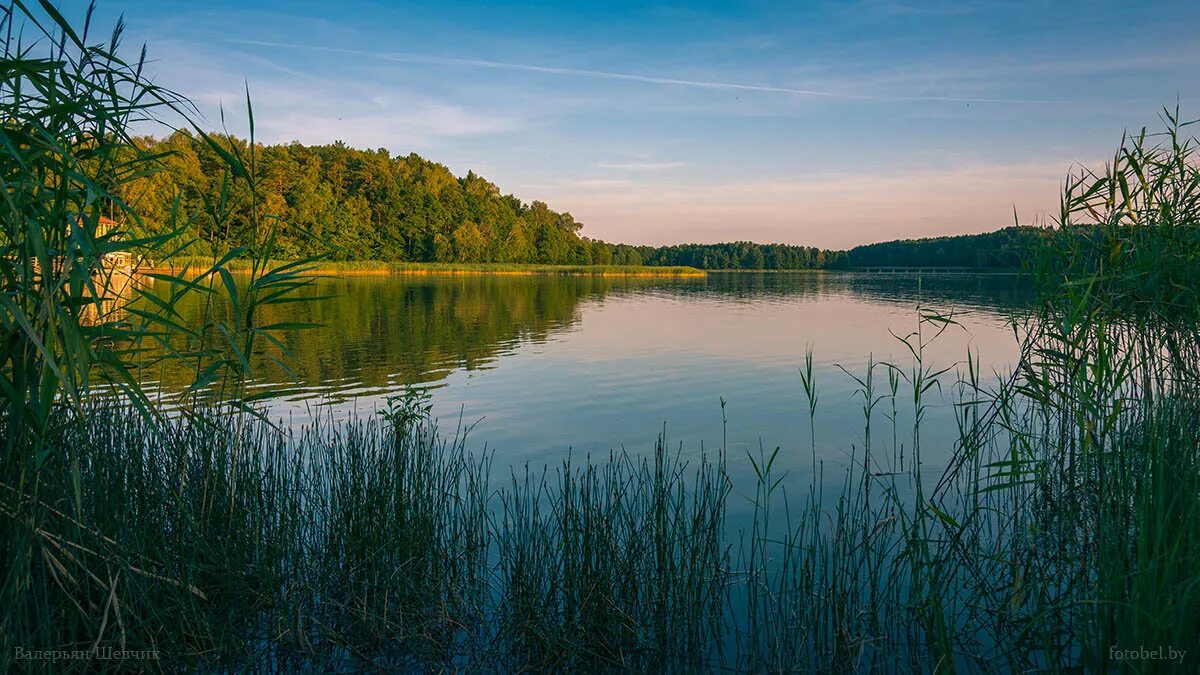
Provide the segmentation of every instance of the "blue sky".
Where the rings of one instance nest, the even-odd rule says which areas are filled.
[[[612,241],[653,244],[744,239],[840,247],[882,239],[982,231],[1013,223],[1013,210],[1026,223],[1057,207],[1060,180],[1072,163],[1102,163],[1115,149],[1124,130],[1155,124],[1158,109],[1178,100],[1185,114],[1200,116],[1200,2],[924,2],[912,1],[691,3],[449,2],[197,2],[100,0],[99,13],[106,23],[125,13],[130,48],[147,42],[155,79],[193,98],[216,127],[223,103],[231,131],[245,133],[242,86],[249,84],[261,141],[332,142],[423,154],[461,174],[472,168],[525,200],[542,199],[584,222],[584,234]],[[63,9],[81,15],[83,2],[68,2]]]

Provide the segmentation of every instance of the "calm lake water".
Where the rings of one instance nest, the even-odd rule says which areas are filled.
[[[386,397],[412,385],[428,388],[443,431],[471,425],[467,447],[494,452],[493,470],[506,477],[510,467],[556,465],[569,455],[606,455],[611,449],[651,452],[660,433],[685,454],[719,447],[725,434],[732,474],[748,472],[745,452],[780,447],[777,467],[800,479],[813,474],[809,413],[801,378],[807,348],[812,350],[819,397],[815,434],[819,461],[840,467],[865,440],[862,387],[851,375],[865,379],[869,360],[892,363],[909,373],[914,359],[900,339],[918,328],[918,304],[955,317],[957,323],[926,348],[927,365],[952,368],[942,379],[945,386],[955,382],[953,368],[973,353],[985,374],[1007,370],[1018,356],[1010,316],[1027,305],[1031,294],[1013,277],[937,276],[925,278],[825,273],[718,273],[703,278],[667,279],[546,276],[362,276],[322,280],[312,292],[337,298],[272,310],[269,321],[312,321],[327,326],[290,338],[296,379],[268,363],[257,366],[258,387],[274,393],[267,401],[272,416],[293,425],[308,424],[314,415],[370,415],[386,406]],[[911,392],[902,381],[897,399],[898,433],[893,436],[887,369],[877,366],[874,447],[901,452],[912,430]],[[922,441],[930,473],[939,473],[956,437],[950,386],[931,391]],[[925,325],[927,339],[936,329]]]

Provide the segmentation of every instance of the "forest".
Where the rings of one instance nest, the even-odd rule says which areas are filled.
[[[737,269],[793,270],[818,269],[841,269],[845,267],[846,252],[783,244],[761,244],[745,241],[728,243],[708,244],[687,244],[658,247],[637,247],[637,251],[642,258],[643,264],[659,266],[688,266],[706,270]]]
[[[1046,229],[1026,226],[1011,226],[992,232],[979,234],[890,241],[858,246],[846,252],[844,264],[851,269],[869,267],[958,267],[982,270],[1020,270],[1028,255],[1044,240]]]
[[[612,246],[580,236],[581,225],[568,213],[552,211],[544,202],[525,203],[472,172],[459,179],[444,166],[412,154],[394,157],[385,150],[357,150],[340,143],[309,147],[298,143],[254,146],[252,156],[247,141],[229,135],[216,138],[219,143],[253,161],[246,163],[253,180],[228,180],[223,159],[211,145],[197,142],[191,133],[179,131],[164,139],[137,138],[144,151],[161,156],[166,170],[144,176],[124,186],[122,198],[140,215],[146,229],[167,221],[177,201],[182,213],[197,214],[188,225],[199,246],[192,254],[206,254],[252,243],[256,235],[250,210],[256,207],[264,220],[277,222],[276,253],[283,258],[309,257],[330,251],[334,260],[426,261],[431,262],[508,262],[564,264],[640,264],[631,247]],[[227,192],[225,214],[218,223],[204,203]]]
[[[152,234],[159,223],[169,222],[173,207],[193,216],[187,226],[196,242],[189,254],[208,255],[251,244],[256,236],[250,211],[252,204],[264,221],[278,223],[276,251],[280,258],[293,259],[329,253],[332,260],[350,261],[685,266],[706,270],[739,269],[791,270],[850,269],[878,266],[901,267],[959,267],[986,270],[1020,269],[1023,258],[1040,239],[1041,228],[1013,226],[990,233],[874,243],[842,251],[778,243],[762,244],[747,241],[661,246],[613,244],[583,235],[583,225],[567,211],[557,212],[541,201],[525,202],[472,171],[459,178],[447,167],[414,154],[392,155],[386,149],[360,150],[340,142],[313,147],[297,143],[254,146],[251,156],[249,142],[226,134],[215,140],[253,160],[247,164],[254,180],[228,180],[225,161],[213,147],[184,130],[163,138],[136,138],[143,151],[159,156],[165,170],[146,174],[122,186],[120,197],[142,218],[142,234]],[[226,207],[219,223],[204,205],[224,194]]]
[[[557,212],[541,201],[525,202],[471,171],[459,178],[445,166],[413,154],[394,156],[384,149],[358,150],[339,142],[312,147],[296,143],[254,146],[230,135],[215,137],[230,150],[254,160],[245,164],[254,174],[251,181],[228,180],[224,160],[211,144],[201,143],[189,132],[179,131],[166,138],[141,137],[136,141],[144,151],[161,157],[165,170],[139,177],[122,186],[120,196],[142,219],[143,236],[169,220],[173,208],[194,215],[187,225],[196,244],[189,254],[205,255],[251,244],[256,238],[250,208],[257,208],[264,221],[278,223],[276,250],[279,258],[303,258],[331,251],[333,260],[369,260],[393,262],[524,263],[579,265],[683,265],[706,269],[819,269],[835,266],[845,254],[810,247],[743,242],[655,247],[608,243],[582,235],[582,225],[568,212]],[[204,205],[226,194],[220,223]]]

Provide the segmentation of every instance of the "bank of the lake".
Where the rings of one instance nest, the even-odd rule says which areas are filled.
[[[784,269],[738,268],[704,269],[686,266],[628,265],[574,265],[480,262],[426,262],[360,260],[356,261],[320,261],[302,264],[298,261],[271,261],[272,267],[293,262],[303,267],[305,275],[353,276],[392,275],[468,276],[487,275],[525,276],[546,275],[667,278],[691,277],[701,278],[709,274],[876,274],[910,276],[1021,276],[1021,271],[986,268],[928,267],[875,267],[840,269]],[[192,257],[144,265],[138,268],[138,272],[176,274],[186,269],[205,270],[216,261],[211,258]],[[223,264],[230,272],[250,272],[252,261],[238,259]]]
[[[707,272],[692,267],[680,266],[610,265],[568,265],[509,263],[454,263],[432,262],[401,262],[370,260],[353,261],[321,261],[300,264],[305,274],[340,276],[371,275],[444,275],[453,276],[498,275],[522,276],[545,275],[633,277],[703,277]],[[214,259],[197,257],[171,260],[142,267],[138,270],[144,272],[176,274],[186,269],[205,270],[214,263]],[[252,262],[248,260],[233,260],[224,265],[231,271],[251,271]],[[288,263],[272,261],[272,267]]]

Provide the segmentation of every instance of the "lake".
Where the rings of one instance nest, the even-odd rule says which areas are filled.
[[[1031,293],[1016,277],[944,275],[928,277],[827,273],[713,273],[704,278],[644,278],[572,276],[356,276],[320,280],[308,293],[334,298],[271,308],[264,321],[310,321],[325,327],[290,336],[294,377],[268,361],[256,364],[256,390],[266,392],[269,415],[292,425],[309,424],[314,416],[372,415],[407,386],[426,387],[443,431],[469,427],[468,447],[493,452],[493,471],[503,479],[511,467],[556,465],[569,455],[605,455],[612,449],[648,452],[664,432],[671,447],[687,454],[726,445],[734,478],[747,472],[746,453],[781,448],[776,466],[800,480],[812,475],[812,437],[819,462],[841,467],[866,442],[862,393],[869,361],[893,364],[908,375],[914,358],[901,339],[918,329],[918,305],[956,320],[925,349],[925,367],[951,369],[929,393],[921,437],[930,476],[939,474],[958,434],[953,415],[955,373],[972,353],[986,379],[1011,367],[1019,351],[1009,317],[1029,305]],[[872,442],[880,456],[899,457],[912,435],[912,389],[899,379],[894,428],[887,366],[875,367]],[[811,350],[819,405],[814,434],[801,375],[807,350]],[[939,326],[926,323],[922,333],[928,341]]]

